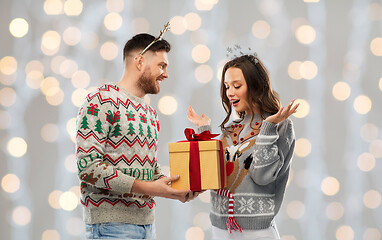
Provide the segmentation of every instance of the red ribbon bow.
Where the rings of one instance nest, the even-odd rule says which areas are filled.
[[[220,134],[211,134],[208,130],[203,132],[199,134],[196,134],[194,130],[195,129],[187,128],[186,128],[184,132],[186,137],[188,141],[203,141],[214,140],[211,138],[213,138],[219,135]]]

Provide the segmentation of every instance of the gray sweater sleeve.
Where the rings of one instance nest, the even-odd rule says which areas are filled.
[[[288,119],[278,124],[274,124],[269,122],[263,122],[255,144],[253,155],[253,159],[250,170],[251,176],[255,183],[261,185],[266,185],[276,180],[278,176],[285,172],[289,167],[290,161],[293,155],[295,140],[293,125],[292,120]]]
[[[199,134],[203,132],[208,130],[209,131],[211,132],[211,126],[209,125],[202,125],[204,126],[200,126],[196,129],[196,133]]]

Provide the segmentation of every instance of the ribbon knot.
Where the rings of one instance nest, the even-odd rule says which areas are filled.
[[[211,134],[208,130],[203,132],[199,134],[196,134],[194,130],[195,129],[187,128],[186,128],[184,132],[185,135],[188,141],[205,141],[212,140],[212,138],[213,138],[219,135],[220,134]]]

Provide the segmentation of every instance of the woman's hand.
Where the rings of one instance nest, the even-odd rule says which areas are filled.
[[[277,113],[266,118],[265,121],[270,122],[276,124],[285,120],[294,113],[295,113],[297,108],[300,105],[298,104],[297,104],[293,106],[295,99],[291,101],[285,109],[283,108],[285,107],[281,107]]]
[[[190,105],[187,111],[187,116],[189,120],[190,121],[198,127],[206,125],[210,125],[211,120],[210,120],[209,116],[208,118],[205,114],[202,114],[201,118],[199,115],[197,115],[193,108]]]

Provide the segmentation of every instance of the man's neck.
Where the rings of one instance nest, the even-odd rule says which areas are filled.
[[[118,84],[122,87],[127,91],[137,97],[142,98],[146,95],[137,85],[138,78],[133,76],[128,76],[130,75],[126,73],[128,72],[125,72],[122,77]]]

